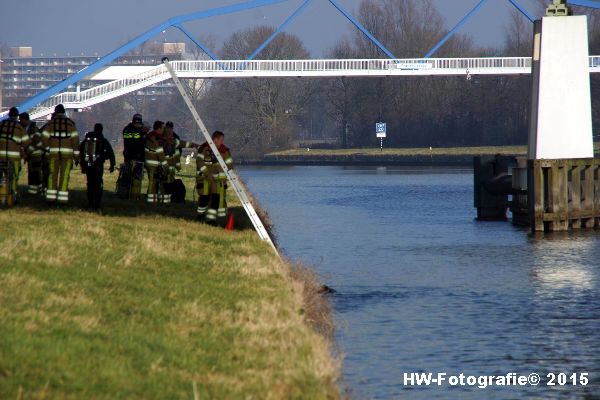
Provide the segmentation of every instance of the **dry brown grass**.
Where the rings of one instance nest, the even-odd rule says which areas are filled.
[[[322,284],[319,275],[313,270],[298,262],[294,263],[287,262],[288,272],[291,278],[302,293],[303,310],[303,314],[306,321],[317,332],[332,342],[335,327],[332,317],[332,308],[327,295],[327,291]]]
[[[306,322],[318,333],[324,337],[330,342],[333,342],[333,336],[335,329],[334,323],[332,317],[332,309],[331,304],[327,298],[327,291],[324,287],[318,274],[313,270],[299,262],[285,261],[285,266],[288,274],[294,283],[295,287],[302,293],[302,300],[303,306],[302,311]],[[240,178],[240,180],[252,204],[272,239],[276,240],[274,233],[274,226],[270,217]]]
[[[334,399],[340,397],[336,384],[340,371],[340,360],[333,356],[331,310],[321,293],[316,275],[287,264],[272,253],[270,248],[249,229],[231,232],[197,223],[181,216],[188,208],[153,208],[108,197],[105,216],[81,211],[83,197],[73,196],[73,206],[49,210],[39,201],[27,206],[28,197],[15,209],[0,211],[0,338],[0,398],[98,398],[278,398]],[[71,188],[81,191],[84,179],[76,175]],[[266,226],[273,227],[267,215],[253,200]]]

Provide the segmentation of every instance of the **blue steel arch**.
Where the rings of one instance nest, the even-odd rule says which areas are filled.
[[[291,0],[253,0],[246,2],[170,18],[108,54],[102,57],[92,64],[50,88],[19,105],[20,110],[28,110],[60,92],[103,67],[161,32],[170,28],[177,28],[212,59],[218,62],[218,57],[196,39],[183,25],[187,22],[214,17],[287,2]],[[398,58],[380,42],[355,18],[335,0],[326,0],[370,40],[374,44],[391,59]],[[429,58],[441,47],[472,17],[480,10],[487,0],[480,0],[473,9],[471,9],[460,22],[447,33],[424,57]],[[247,60],[252,60],[280,33],[296,18],[303,12],[313,0],[304,0],[303,4],[277,28],[275,32],[249,56]],[[591,0],[568,0],[571,5],[600,9],[600,2]],[[528,19],[533,22],[534,18],[525,9],[518,0],[507,0]]]
[[[466,22],[478,12],[487,1],[488,0],[480,0],[473,9],[472,9],[459,21],[457,25],[452,28],[430,51],[425,54],[424,58],[429,58],[441,47],[459,30],[463,27]],[[573,5],[596,9],[600,9],[600,2],[591,0],[567,0],[572,5]],[[522,5],[518,0],[506,0],[509,2],[532,23],[533,23],[535,19]]]
[[[28,110],[60,92],[103,67],[163,31],[174,27],[180,30],[208,55],[215,60],[219,59],[209,49],[194,38],[192,34],[183,27],[183,23],[217,16],[224,15],[286,2],[291,0],[255,0],[247,2],[171,18],[137,37],[131,41],[102,57],[92,64],[48,89],[40,93],[19,105],[20,110]],[[331,4],[379,48],[391,58],[397,58],[382,44],[357,20],[335,0],[327,0]],[[306,0],[302,6],[277,30],[273,36],[251,55],[253,59],[264,47],[294,19],[303,11],[311,0]]]

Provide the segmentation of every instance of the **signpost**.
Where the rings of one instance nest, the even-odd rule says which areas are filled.
[[[387,131],[387,124],[384,122],[379,122],[377,123],[376,124],[376,135],[380,140],[380,148],[382,152],[383,150],[383,139],[387,137],[386,135]]]

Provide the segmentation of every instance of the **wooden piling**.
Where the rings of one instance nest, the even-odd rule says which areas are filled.
[[[589,229],[600,226],[600,186],[599,177],[600,159],[563,159],[559,160],[528,160],[528,204],[531,226],[533,231],[562,231],[582,229]]]

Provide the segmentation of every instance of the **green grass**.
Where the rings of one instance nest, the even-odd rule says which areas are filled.
[[[493,155],[497,154],[508,155],[522,155],[526,154],[527,146],[489,146],[487,147],[464,147],[442,148],[402,148],[384,148],[382,152],[379,148],[347,149],[326,150],[320,149],[312,149],[308,151],[305,149],[296,149],[271,153],[266,156],[294,156],[313,157],[326,156],[330,157],[363,156],[426,156],[449,156],[472,155]]]
[[[241,230],[233,232],[193,222],[195,204],[148,207],[142,203],[122,201],[107,194],[104,216],[84,211],[83,179],[76,173],[72,179],[73,194],[70,207],[49,209],[41,201],[25,196],[16,208],[0,211],[0,399],[93,399],[294,398],[338,398],[336,383],[339,366],[332,358],[327,340],[307,325],[302,283],[290,277],[289,270],[242,220],[243,210],[237,209]],[[107,175],[106,188],[113,188],[115,176]]]

